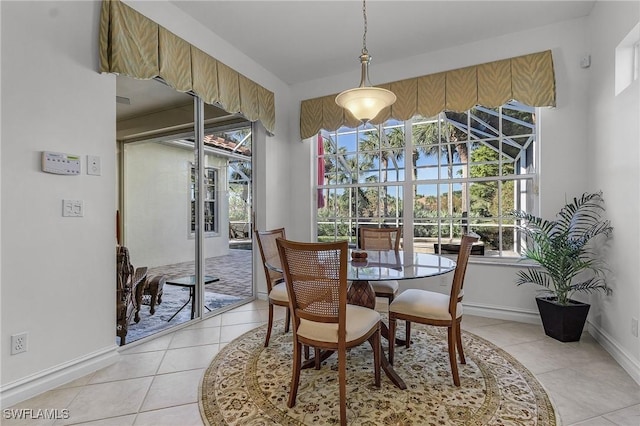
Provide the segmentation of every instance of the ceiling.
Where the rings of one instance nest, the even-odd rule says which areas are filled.
[[[173,0],[172,3],[288,84],[295,84],[352,71],[359,80],[359,66],[358,57],[362,48],[364,26],[361,2],[356,0],[339,1],[209,1]],[[366,5],[368,25],[367,47],[375,62],[382,63],[502,35],[588,15],[596,1],[434,1],[370,0]]]
[[[321,1],[306,0],[292,1],[229,1],[173,0],[172,3],[286,83],[292,85],[353,71],[355,84],[359,78],[359,66],[358,57],[362,48],[364,26],[361,2],[356,0],[338,1],[329,0]],[[371,0],[366,5],[368,22],[367,47],[373,58],[373,65],[515,32],[556,22],[589,15],[595,1],[433,1]],[[118,76],[117,95],[130,99],[130,105],[118,103],[117,114],[120,119],[147,113],[161,105],[165,108],[190,102],[189,98],[155,81],[142,81]]]

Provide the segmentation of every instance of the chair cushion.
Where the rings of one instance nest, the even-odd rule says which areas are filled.
[[[429,319],[438,320],[451,320],[451,316],[449,312],[449,302],[450,296],[440,293],[416,289],[408,289],[395,298],[389,306],[389,312],[391,312]],[[456,314],[457,318],[462,316],[463,312],[462,303],[457,303]]]
[[[398,281],[392,280],[388,281],[370,281],[371,284],[375,293],[386,294],[396,294],[399,288]]]
[[[288,295],[286,285],[283,281],[274,286],[269,294],[269,299],[275,301],[288,303],[289,299],[288,300]]]
[[[347,304],[346,309],[346,342],[348,343],[364,336],[373,327],[380,321],[380,314],[374,310],[360,306]],[[338,339],[338,323],[322,323],[301,319],[297,332],[299,336],[317,341],[337,343]]]

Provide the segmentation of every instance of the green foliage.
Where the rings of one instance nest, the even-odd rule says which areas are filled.
[[[612,290],[607,286],[605,278],[606,264],[594,255],[592,248],[595,238],[610,236],[613,230],[609,220],[603,219],[604,203],[602,192],[586,193],[564,206],[557,215],[557,219],[552,221],[540,218],[523,211],[514,211],[512,216],[525,222],[517,227],[523,231],[528,240],[526,249],[522,257],[538,263],[543,270],[533,267],[518,272],[516,285],[531,283],[546,287],[556,297],[559,304],[566,305],[574,292],[578,291],[587,292],[602,291],[606,294],[610,294]]]

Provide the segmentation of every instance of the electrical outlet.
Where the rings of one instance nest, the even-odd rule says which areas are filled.
[[[631,324],[631,332],[633,336],[638,337],[638,319],[632,317]]]
[[[63,200],[63,206],[62,217],[84,217],[83,206],[83,200]]]
[[[24,333],[16,334],[11,336],[11,355],[22,353],[27,351],[27,334],[25,331]]]

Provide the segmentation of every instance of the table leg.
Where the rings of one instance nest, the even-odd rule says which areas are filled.
[[[195,285],[189,287],[190,292],[191,308],[191,320],[193,320],[195,315],[194,316],[195,312]]]
[[[185,303],[180,309],[175,312],[167,322],[169,322],[188,304],[192,300],[191,295],[190,295],[189,299]],[[193,311],[192,310],[192,315],[193,315]],[[193,320],[193,316],[192,317]]]
[[[191,310],[191,319],[193,320],[195,316],[195,305],[194,307],[195,301],[195,285],[194,287],[190,287],[190,300],[192,301]],[[205,303],[203,307],[207,309],[207,311],[211,312],[211,310]]]
[[[348,303],[361,306],[367,307],[371,309],[375,309],[375,293],[370,283],[365,280],[357,280],[352,282],[348,290],[347,297]],[[400,389],[406,389],[406,385],[400,376],[396,372],[393,367],[389,362],[381,343],[381,366],[390,380]],[[381,335],[388,340],[389,336],[389,331],[387,325],[383,322],[381,322]]]

